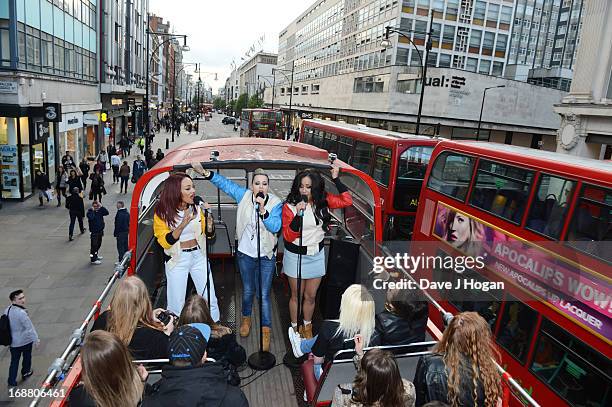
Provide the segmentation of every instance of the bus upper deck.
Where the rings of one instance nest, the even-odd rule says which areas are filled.
[[[171,171],[187,171],[195,160],[205,168],[218,171],[238,182],[249,183],[248,173],[260,167],[271,171],[271,185],[291,182],[296,171],[308,167],[322,170],[327,189],[335,191],[330,175],[325,175],[330,166],[327,152],[318,148],[290,142],[271,140],[251,140],[242,138],[197,142],[173,150],[137,183],[131,203],[130,250],[123,262],[116,268],[110,281],[78,330],[74,332],[66,349],[54,364],[44,384],[45,389],[55,388],[64,390],[67,396],[80,378],[79,347],[90,323],[105,304],[115,282],[126,273],[138,275],[147,284],[156,307],[164,305],[158,291],[163,284],[163,260],[160,249],[152,236],[152,215],[165,179]],[[377,186],[370,177],[340,161],[342,180],[353,196],[353,205],[341,210],[333,210],[334,225],[325,240],[325,252],[328,262],[339,257],[349,278],[344,284],[359,282],[371,288],[373,257],[381,252],[382,235],[380,197]],[[225,198],[207,182],[196,177],[196,190],[203,190],[207,201],[212,203],[216,217],[217,237],[210,245],[211,263],[232,258],[235,252],[235,228],[236,204]],[[258,380],[245,384],[243,388],[249,400],[266,400],[267,405],[300,405],[302,383],[300,377],[284,369],[269,373]],[[353,372],[339,356],[327,369],[322,381],[314,389],[307,389],[311,405],[324,405],[330,401],[330,392],[339,381],[352,381]],[[395,350],[403,373],[410,380],[419,356],[428,353],[433,342]],[[275,352],[287,350],[284,334],[288,321],[281,318],[282,310],[287,302],[286,293],[282,289],[274,293],[276,298],[274,310],[281,323],[275,325],[273,337],[279,339],[272,345]],[[235,326],[235,315],[240,299],[236,292],[241,288],[225,284],[218,294],[220,303],[229,305],[222,314],[222,321]],[[538,406],[508,374],[500,370],[504,377],[504,402],[524,400],[531,405]],[[237,274],[230,264],[213,264],[215,283]],[[295,389],[281,388],[288,394],[274,394],[272,383],[293,383]],[[383,310],[384,302],[384,291],[373,291],[377,311]],[[337,287],[326,287],[324,283],[320,288],[322,298],[333,296]],[[440,339],[440,331],[430,322],[429,331],[433,341]],[[334,312],[332,300],[328,305],[321,305],[321,313]],[[339,248],[351,246],[350,257],[356,252],[358,258],[351,258]],[[57,406],[66,405],[66,396],[55,400],[52,405]],[[255,345],[249,342],[244,344],[248,353],[257,350]],[[445,311],[433,300],[436,310],[446,315]],[[150,370],[155,371],[157,365],[153,362],[148,364]],[[283,253],[282,241],[279,241],[279,256]]]

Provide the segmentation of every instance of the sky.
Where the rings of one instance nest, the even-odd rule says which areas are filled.
[[[202,73],[202,80],[212,87],[213,94],[217,94],[218,88],[223,87],[230,73],[232,60],[239,66],[251,46],[255,44],[257,51],[262,49],[268,52],[278,52],[278,34],[312,4],[315,0],[165,0],[149,0],[149,12],[163,18],[165,22],[169,21],[175,33],[188,35],[187,41],[190,51],[185,52],[184,62],[198,62],[202,64],[201,71],[217,73],[217,82],[215,76]],[[263,43],[259,45],[259,38],[264,37]],[[193,68],[186,67],[186,71],[191,72]]]

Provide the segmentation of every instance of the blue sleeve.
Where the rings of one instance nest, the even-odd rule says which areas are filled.
[[[229,195],[238,203],[241,201],[248,189],[240,186],[234,182],[227,179],[219,174],[215,172],[211,180],[210,181],[216,186]]]
[[[282,211],[283,203],[281,202],[272,208],[272,209],[268,217],[263,220],[264,225],[269,231],[273,233],[277,233],[281,229],[282,223]]]

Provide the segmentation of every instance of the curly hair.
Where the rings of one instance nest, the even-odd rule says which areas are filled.
[[[460,383],[462,372],[461,365],[467,361],[469,364],[474,404],[478,398],[478,384],[482,384],[484,390],[486,407],[495,407],[501,395],[501,380],[494,361],[500,361],[499,350],[495,347],[489,327],[485,319],[475,312],[463,312],[453,317],[442,338],[432,351],[442,354],[448,374],[447,382],[448,386],[448,398],[451,406],[456,407],[460,405],[460,395],[468,389],[461,389]]]
[[[402,407],[406,405],[404,398],[405,390],[397,363],[390,353],[377,348],[367,351],[361,361],[360,369],[356,376],[353,385],[353,392],[352,401],[367,406],[371,406],[378,402],[380,406],[391,407]]]

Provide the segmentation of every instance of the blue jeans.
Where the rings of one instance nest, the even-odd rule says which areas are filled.
[[[250,316],[252,311],[253,298],[256,293],[259,297],[259,286],[258,263],[257,259],[238,251],[237,256],[238,264],[243,284],[242,311],[242,316]],[[262,326],[271,327],[271,315],[270,292],[272,280],[275,269],[275,256],[270,259],[264,256],[260,258],[261,262],[262,281],[264,289],[262,293]]]
[[[19,365],[20,359],[23,354],[23,359],[21,372],[22,376],[27,373],[31,372],[31,358],[33,342],[28,344],[20,347],[10,347],[11,359],[9,371],[8,384],[13,386],[17,386],[17,376]]]

